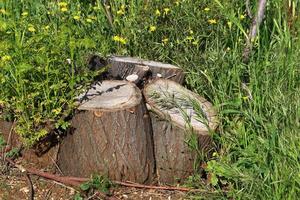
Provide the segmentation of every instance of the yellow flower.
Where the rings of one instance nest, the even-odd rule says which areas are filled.
[[[126,39],[117,35],[113,37],[113,40],[120,43],[125,45],[127,43]]]
[[[0,9],[0,13],[2,14],[6,14],[7,13],[5,9]]]
[[[72,18],[78,21],[80,20],[80,16],[77,15]]]
[[[217,23],[216,19],[209,19],[208,22],[210,24],[216,24]]]
[[[198,40],[196,40],[191,43],[194,45],[198,45]]]
[[[37,31],[36,30],[33,26],[29,26],[28,29],[28,31],[33,32]]]
[[[63,13],[64,12],[68,11],[67,7],[63,7],[60,9]]]
[[[117,13],[117,15],[124,15],[126,13],[122,10],[118,10]]]
[[[121,5],[121,10],[125,10],[125,5]]]
[[[160,16],[161,14],[161,12],[157,9],[156,8],[155,15]]]
[[[177,7],[180,3],[180,1],[178,0],[175,2],[175,3]]]
[[[193,30],[191,30],[188,32],[192,35],[194,33]]]
[[[10,61],[12,59],[11,56],[7,55],[4,56],[0,59],[4,62]]]
[[[85,20],[89,23],[92,23],[92,19],[88,18]]]
[[[61,7],[65,7],[69,4],[66,2],[60,2],[57,4]]]
[[[46,30],[47,30],[51,27],[48,25],[43,28]]]
[[[228,21],[227,24],[229,28],[230,30],[232,26],[232,22],[230,21]]]
[[[23,12],[21,15],[24,17],[28,16],[28,12]]]
[[[149,31],[152,32],[156,31],[157,27],[156,29],[156,26],[150,26]]]
[[[210,8],[206,7],[205,9],[204,7],[204,11],[208,12],[209,10],[210,12]]]
[[[229,47],[228,46],[226,50],[229,51],[232,49]]]
[[[185,39],[189,41],[191,41],[195,38],[192,36],[187,36]]]
[[[164,14],[166,14],[167,15],[170,11],[170,9],[168,8],[164,8]]]
[[[241,16],[240,14],[240,18],[242,21],[245,17],[246,16],[242,14]]]
[[[169,40],[168,38],[163,38],[165,39],[162,39],[163,44],[167,44]]]

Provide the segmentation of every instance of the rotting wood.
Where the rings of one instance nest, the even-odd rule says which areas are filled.
[[[58,158],[58,165],[65,175],[72,175],[89,177],[91,174],[95,173],[108,175],[109,179],[120,180],[128,180],[141,183],[148,183],[152,182],[155,173],[154,168],[155,163],[153,154],[152,135],[150,120],[140,91],[134,84],[126,81],[118,81],[103,81],[101,85],[97,85],[88,91],[84,96],[80,96],[79,99],[85,97],[78,109],[79,112],[75,115],[71,123],[74,132],[68,135],[61,143]]]
[[[153,79],[158,78],[164,78],[171,77],[170,79],[181,84],[183,83],[184,79],[184,73],[182,69],[174,65],[159,62],[153,61],[144,60],[139,58],[129,57],[115,56],[111,56],[108,60],[109,65],[110,65],[109,69],[109,73],[113,78],[118,79],[124,79],[129,75],[134,74],[134,72],[138,70],[137,66],[148,66],[150,69],[151,74],[150,74],[149,78]]]
[[[153,132],[155,154],[158,179],[160,183],[167,183],[172,184],[182,181],[194,172],[194,164],[196,157],[196,152],[202,152],[208,154],[213,147],[213,143],[209,131],[215,129],[217,125],[216,113],[209,102],[205,99],[194,93],[186,89],[177,83],[172,81],[161,79],[159,79],[145,86],[144,91],[143,92],[148,106],[151,112],[151,116]],[[187,140],[192,139],[193,133],[196,137],[194,142],[198,143],[197,148],[193,151],[188,147]],[[195,106],[197,106],[201,109],[197,112],[203,112],[201,118],[195,111]],[[193,102],[198,105],[191,105],[191,102]]]

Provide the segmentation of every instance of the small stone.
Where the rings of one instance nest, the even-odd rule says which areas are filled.
[[[132,82],[136,81],[138,79],[138,75],[134,74],[132,74],[126,77],[126,79],[127,81]]]

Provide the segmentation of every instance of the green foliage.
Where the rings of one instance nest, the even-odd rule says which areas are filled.
[[[112,184],[112,183],[107,177],[98,175],[96,175],[92,177],[91,181],[84,183],[80,185],[80,189],[84,191],[88,191],[92,189],[100,190],[102,192],[106,194],[109,194],[109,189],[111,188]]]
[[[6,143],[5,139],[4,138],[1,133],[0,131],[0,148],[1,148],[5,147]]]

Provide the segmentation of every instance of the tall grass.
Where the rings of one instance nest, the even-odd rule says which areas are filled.
[[[5,115],[18,119],[19,133],[32,144],[47,133],[46,125],[53,122],[57,126],[66,126],[62,118],[73,110],[73,98],[80,92],[76,90],[78,84],[88,83],[93,74],[89,72],[84,64],[84,57],[91,52],[99,52],[104,55],[117,54],[136,56],[178,64],[187,72],[186,84],[189,88],[211,100],[218,110],[221,123],[214,137],[220,148],[208,162],[205,169],[209,174],[209,182],[216,190],[227,191],[223,198],[246,199],[296,199],[300,194],[300,137],[299,133],[300,117],[300,64],[299,60],[300,48],[299,33],[300,21],[298,16],[300,3],[298,0],[284,0],[269,1],[264,22],[254,43],[253,53],[248,64],[243,63],[242,54],[251,20],[246,14],[244,1],[231,1],[185,0],[143,1],[125,0],[111,1],[110,6],[104,5],[99,1],[67,1],[67,11],[62,11],[63,6],[54,1],[31,0],[25,1],[1,0],[0,5],[0,54],[1,58],[0,71],[0,108],[4,109]],[[244,74],[249,75],[249,83],[244,85]],[[256,6],[254,3],[251,7],[254,14]],[[68,64],[67,59],[71,59],[72,63]]]

